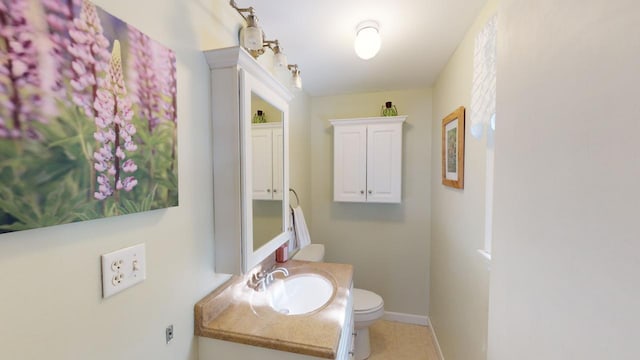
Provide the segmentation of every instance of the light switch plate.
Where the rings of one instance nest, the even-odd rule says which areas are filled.
[[[102,280],[103,298],[109,297],[146,279],[146,267],[145,244],[139,244],[134,246],[118,250],[101,256],[102,272]]]

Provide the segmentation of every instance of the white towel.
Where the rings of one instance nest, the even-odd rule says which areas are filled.
[[[289,224],[294,230],[291,235],[291,239],[289,241],[288,246],[289,254],[292,254],[297,248],[297,239],[293,214],[293,210],[291,207],[289,213],[288,211],[289,220]]]
[[[293,214],[295,231],[298,245],[300,250],[311,243],[310,236],[306,223],[302,209],[299,205],[293,209]]]

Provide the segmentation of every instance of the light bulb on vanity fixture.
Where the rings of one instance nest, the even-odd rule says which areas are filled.
[[[302,83],[301,74],[300,76],[301,71],[299,69],[297,64],[291,64],[293,65],[288,65],[288,69],[290,70],[292,74],[291,83],[292,87],[298,90],[302,89]]]
[[[279,44],[278,40],[275,40],[275,46],[271,48],[274,54],[273,62],[273,66],[277,69],[287,69],[288,65],[286,56],[283,52]]]
[[[264,46],[270,48],[274,54],[273,59],[273,66],[275,71],[282,70],[286,70],[288,66],[287,58],[279,44],[279,40],[264,40]]]
[[[251,50],[257,50],[261,49],[264,37],[262,30],[258,25],[258,20],[253,11],[253,8],[251,8],[251,13],[247,17],[247,27],[243,28],[242,41],[243,39],[244,46]]]
[[[263,46],[264,35],[262,30],[258,24],[258,20],[253,7],[243,8],[239,8],[236,4],[234,0],[230,0],[230,4],[243,18],[246,22],[246,27],[243,27],[240,31],[240,41],[242,46],[251,51],[257,51],[262,50]],[[244,16],[246,12],[248,15]]]
[[[379,25],[376,21],[368,20],[360,23],[356,28],[356,36],[354,44],[354,48],[357,55],[362,59],[367,60],[373,58],[378,52],[380,50],[381,42],[379,30]]]

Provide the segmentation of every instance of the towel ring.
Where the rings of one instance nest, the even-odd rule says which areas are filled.
[[[297,193],[293,188],[290,188],[289,191],[291,192],[295,195],[296,201],[296,207],[300,205],[300,201]]]

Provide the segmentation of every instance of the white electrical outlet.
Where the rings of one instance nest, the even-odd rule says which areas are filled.
[[[146,268],[145,245],[140,244],[134,246],[118,250],[101,256],[102,268],[102,280],[103,298],[106,298],[134,285],[146,279]]]

